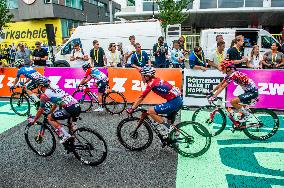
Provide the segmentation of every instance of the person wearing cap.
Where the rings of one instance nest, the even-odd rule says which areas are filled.
[[[17,61],[21,59],[24,60],[24,63],[27,67],[27,65],[31,65],[31,61],[30,57],[31,55],[31,51],[29,49],[25,48],[23,44],[21,43],[19,43],[18,46],[18,51],[16,53],[15,57],[15,61]]]
[[[32,58],[34,62],[34,65],[39,66],[46,66],[46,62],[48,59],[48,54],[46,50],[41,47],[41,44],[38,40],[35,44],[36,48],[33,52],[32,54]]]

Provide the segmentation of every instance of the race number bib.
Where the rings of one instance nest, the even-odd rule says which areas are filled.
[[[37,79],[43,76],[38,72],[35,72],[31,74],[31,77],[35,79]]]
[[[180,96],[181,93],[178,87],[173,87],[170,92],[176,96]]]

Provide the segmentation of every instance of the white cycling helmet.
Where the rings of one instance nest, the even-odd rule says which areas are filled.
[[[141,72],[140,70],[141,75],[146,76],[155,76],[156,71],[153,67],[149,66],[144,66],[141,70]]]
[[[25,64],[24,60],[23,59],[19,59],[15,61],[14,66],[17,67],[24,66]]]

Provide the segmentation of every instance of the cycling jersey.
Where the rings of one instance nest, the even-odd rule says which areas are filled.
[[[29,66],[23,66],[25,67],[21,67],[17,72],[17,78],[20,78],[21,75],[23,75],[27,78],[31,79],[33,82],[37,80],[38,78],[43,77],[40,73],[36,71],[33,67]]]
[[[233,72],[231,75],[227,75],[225,78],[225,80],[228,84],[229,83],[233,81],[237,84],[240,85],[245,92],[248,91],[254,90],[258,90],[258,88],[254,82],[244,73],[237,71]]]
[[[61,107],[66,108],[64,107],[69,107],[73,105],[78,103],[76,99],[75,99],[70,95],[61,89],[55,89],[47,88],[45,92],[41,95],[40,102],[40,107],[44,108],[46,103],[50,101],[52,103],[60,106]]]
[[[97,68],[89,68],[86,72],[85,78],[88,78],[86,77],[90,76],[96,80],[97,82],[100,81],[105,81],[107,80],[107,76]]]
[[[146,97],[146,96],[151,90],[155,93],[168,101],[169,101],[181,95],[181,93],[178,88],[173,86],[166,81],[162,80],[159,78],[152,78],[152,79],[147,86],[145,90],[142,94],[141,97]]]

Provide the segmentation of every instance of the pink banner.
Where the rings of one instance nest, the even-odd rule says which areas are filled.
[[[258,101],[255,107],[260,108],[284,109],[284,95],[283,97],[284,91],[284,70],[240,70],[240,71],[245,73],[255,82],[259,89],[259,103]],[[241,94],[243,91],[241,88],[233,83],[232,83],[228,86],[227,91],[227,100],[229,100]]]
[[[44,75],[49,78],[53,87],[58,87],[62,89],[68,93],[72,95],[72,93],[76,90],[76,86],[79,85],[79,84],[85,75],[85,73],[82,68],[45,68],[45,70]],[[89,87],[91,88],[95,88],[93,91],[95,92],[97,91],[96,87],[94,85],[95,81],[93,79],[89,81]],[[99,69],[107,75],[107,69],[103,68],[99,68]]]

